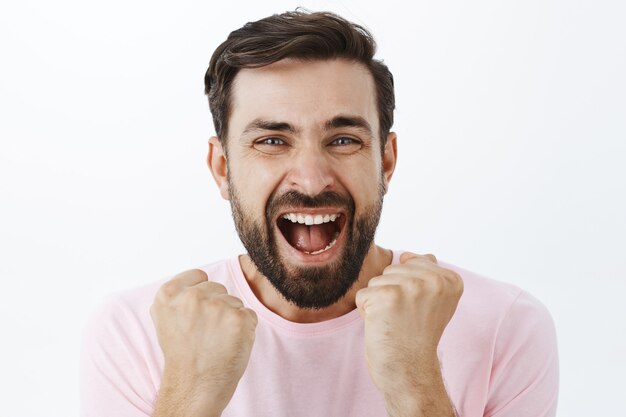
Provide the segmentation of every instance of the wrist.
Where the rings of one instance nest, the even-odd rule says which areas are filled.
[[[156,400],[154,417],[220,417],[227,403],[224,403],[220,394],[198,378],[189,377],[171,370],[169,371],[164,371],[161,383]]]
[[[410,366],[404,367],[406,371],[396,376],[393,389],[383,393],[389,417],[453,417],[457,415],[446,390],[439,361],[435,351],[435,355],[424,355],[421,360]]]

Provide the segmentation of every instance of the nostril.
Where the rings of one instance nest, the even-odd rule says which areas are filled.
[[[287,180],[291,187],[297,189],[303,193],[309,195],[316,195],[323,191],[333,188],[335,183],[334,175],[332,171],[332,167],[328,161],[322,158],[294,158],[292,167],[288,173]]]

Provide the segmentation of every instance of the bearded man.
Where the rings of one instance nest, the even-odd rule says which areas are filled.
[[[82,361],[82,416],[177,417],[311,416],[534,417],[555,415],[558,387],[558,364],[555,333],[550,315],[538,300],[517,287],[480,276],[427,255],[388,250],[373,243],[384,200],[397,160],[397,135],[393,132],[394,80],[386,65],[374,58],[375,42],[367,30],[334,14],[295,11],[252,22],[235,31],[214,52],[204,80],[217,135],[209,139],[208,165],[222,197],[230,201],[235,227],[248,253],[212,263],[151,284],[115,294],[94,314],[85,331]]]

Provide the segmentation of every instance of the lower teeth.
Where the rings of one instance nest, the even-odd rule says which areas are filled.
[[[331,248],[336,242],[337,238],[339,234],[338,232],[335,232],[335,234],[333,237],[333,238],[329,244],[324,248],[317,251],[310,252],[304,251],[303,252],[307,254],[313,255],[322,253]]]

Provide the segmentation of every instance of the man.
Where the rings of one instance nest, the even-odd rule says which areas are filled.
[[[558,386],[558,363],[554,328],[549,313],[536,299],[516,287],[485,278],[427,255],[386,250],[373,242],[383,201],[397,161],[397,135],[391,131],[394,105],[393,79],[385,64],[373,59],[375,44],[368,31],[331,13],[290,12],[253,22],[234,32],[215,50],[204,80],[217,135],[209,139],[208,165],[223,198],[230,200],[235,226],[248,254],[200,267],[149,285],[112,295],[91,320],[85,332],[82,362],[82,414],[86,416],[230,417],[241,416],[392,416],[449,417],[456,416],[524,417],[555,416]]]

